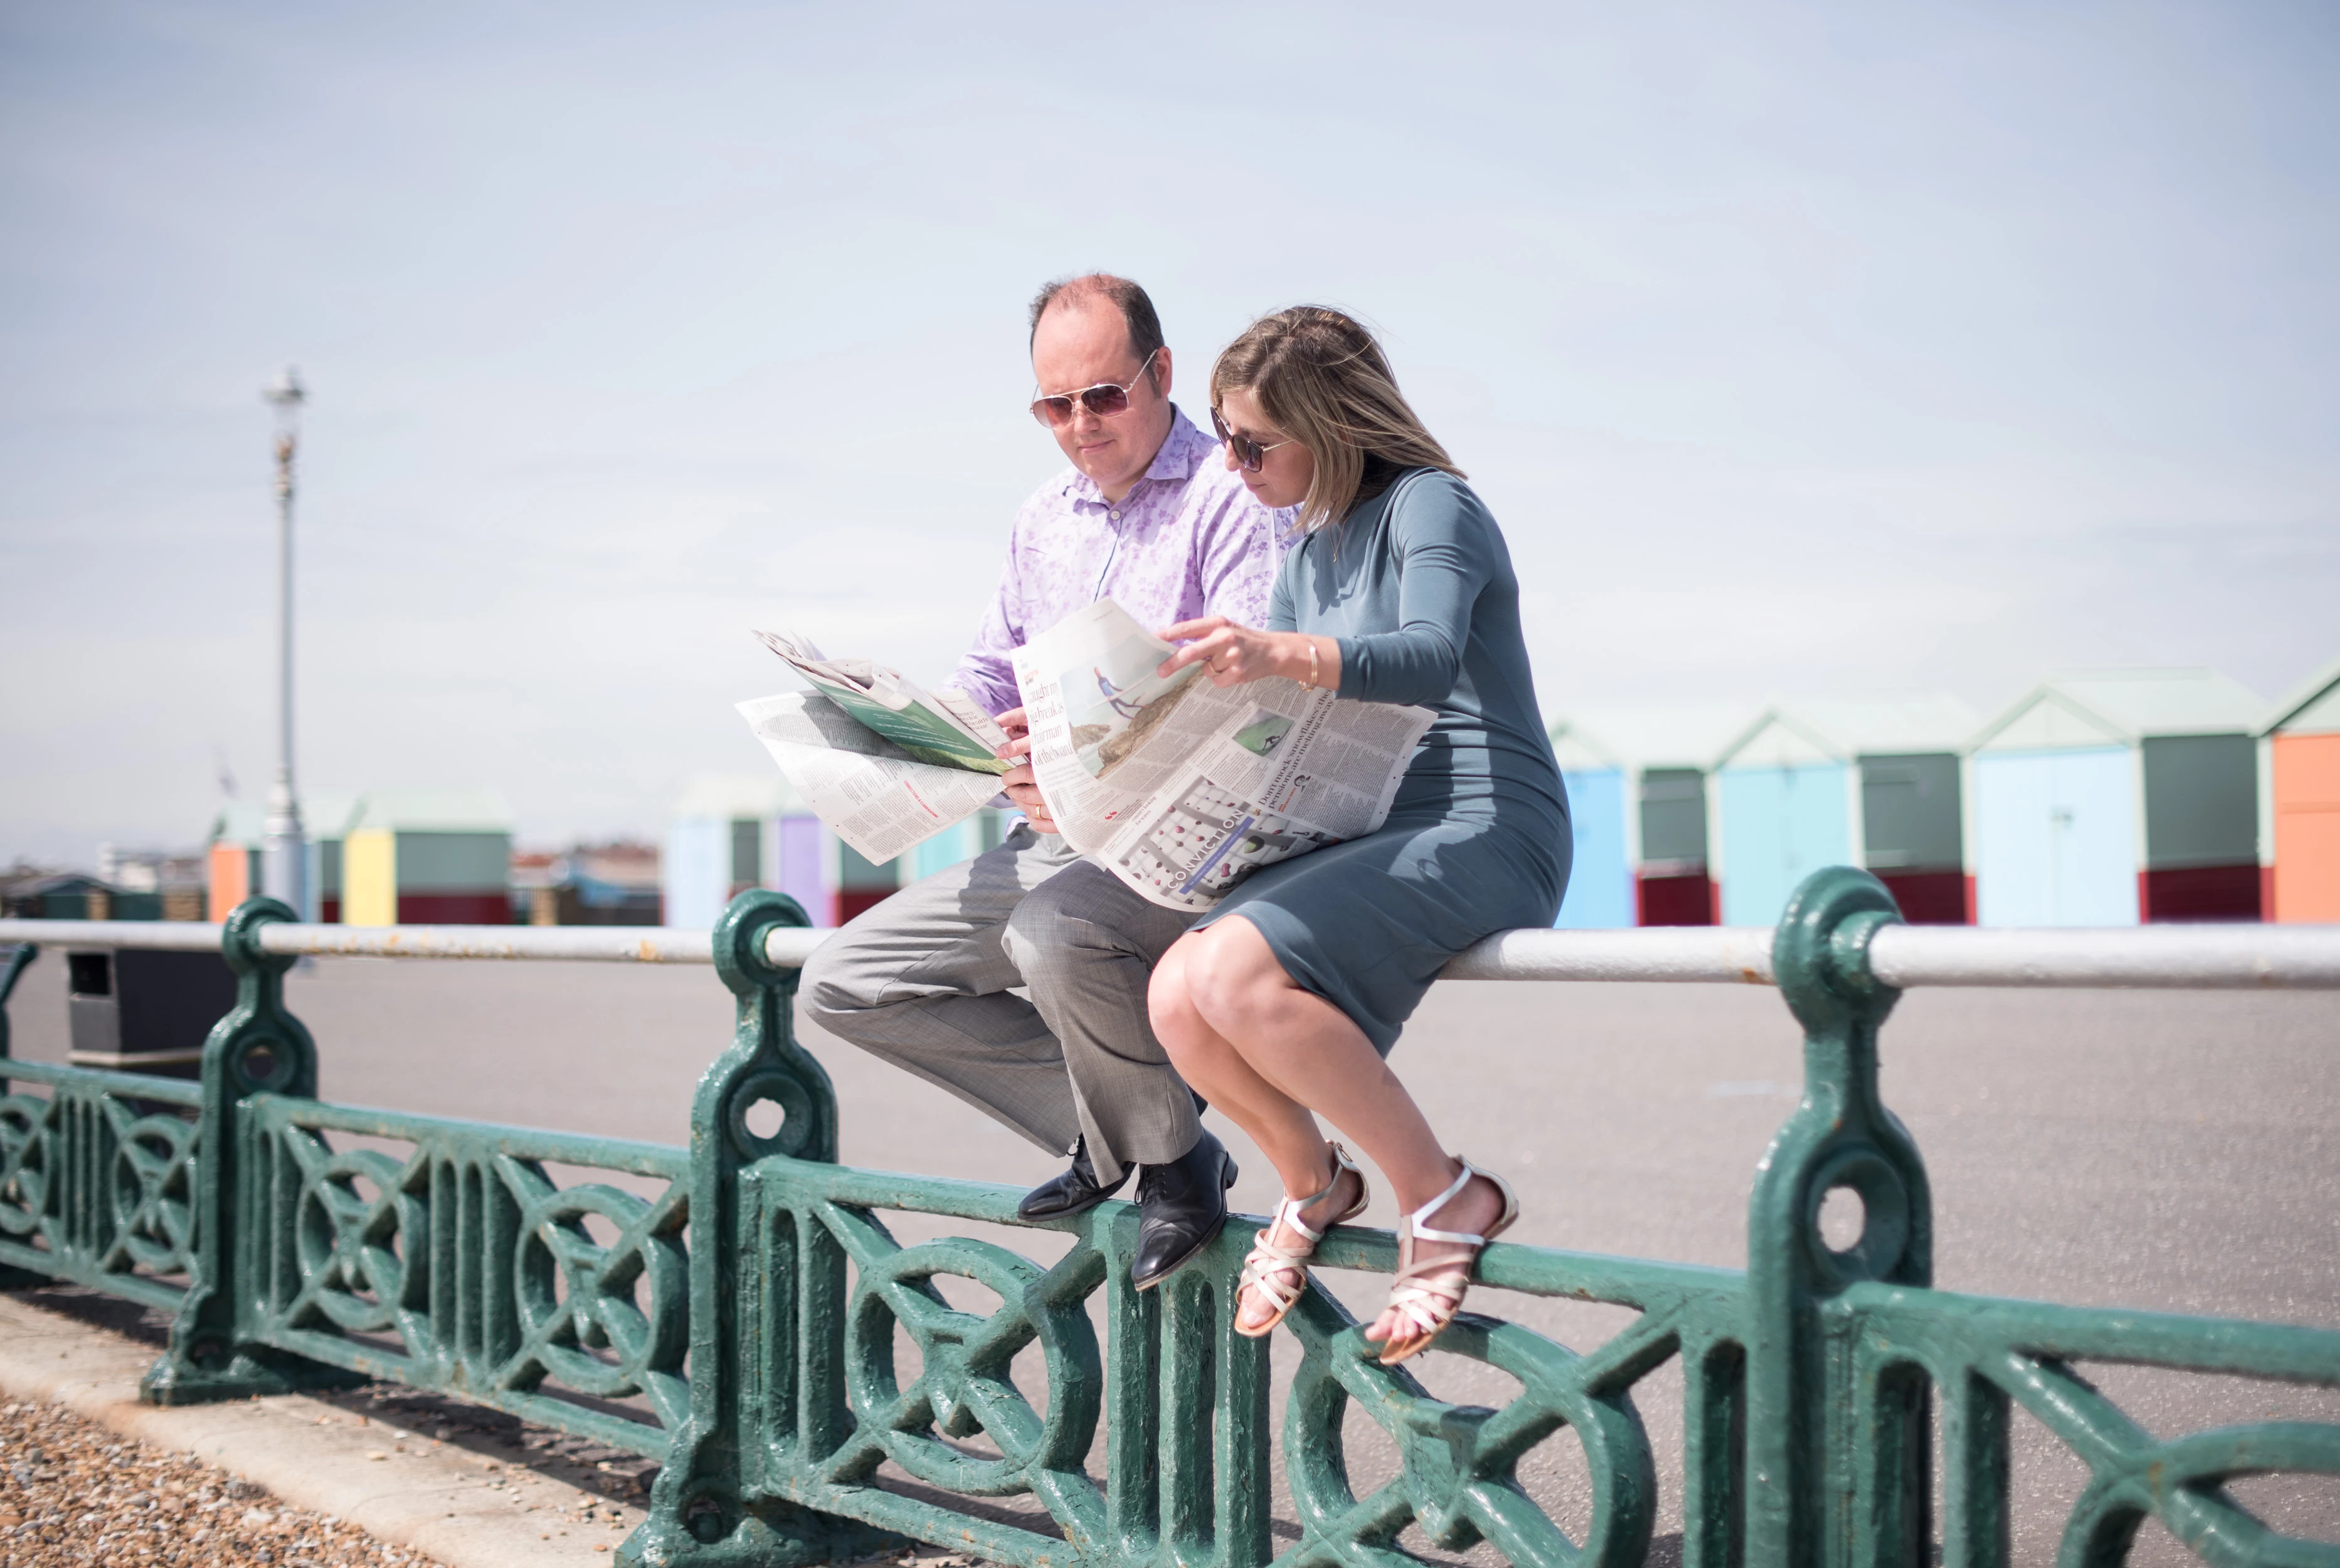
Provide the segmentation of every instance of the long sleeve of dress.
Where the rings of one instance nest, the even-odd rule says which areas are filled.
[[[1297,630],[1295,605],[1288,572],[1279,571],[1274,576],[1269,596],[1268,608],[1263,629],[1270,631],[1289,632]]]
[[[1483,511],[1461,485],[1423,483],[1396,497],[1389,532],[1398,586],[1399,630],[1338,639],[1343,669],[1337,694],[1343,698],[1396,704],[1436,704],[1450,697],[1461,677],[1474,605],[1497,568],[1495,548]]]

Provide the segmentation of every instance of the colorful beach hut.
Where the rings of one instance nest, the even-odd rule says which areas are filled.
[[[1708,774],[1713,758],[1749,721],[1748,709],[1724,706],[1581,710],[1554,723],[1551,732],[1570,796],[1575,849],[1570,886],[1557,922],[1562,928],[1708,925],[1717,920],[1717,908],[1708,851]]]
[[[348,832],[359,816],[362,800],[349,793],[331,792],[307,797],[301,804],[308,857],[308,887],[312,907],[309,918],[324,923],[341,923],[345,898],[344,856]]]
[[[1988,926],[2118,926],[2155,921],[2259,918],[2257,740],[2266,710],[2265,700],[2226,676],[2197,668],[2085,673],[2052,678],[2029,691],[1977,735],[1968,759],[1968,835],[1978,923]]]
[[[2277,921],[2340,923],[2340,661],[2336,660],[2277,704],[2260,735],[2265,918]]]
[[[207,835],[205,859],[206,881],[205,918],[212,923],[223,923],[233,909],[262,888],[263,812],[258,806],[231,799],[223,803]]]
[[[513,814],[502,795],[488,788],[368,791],[359,801],[342,841],[340,877],[342,922],[371,928],[396,924],[511,924],[512,917],[509,885]]]
[[[1879,877],[1912,923],[1966,923],[1969,918],[1964,860],[1959,779],[1961,749],[1981,721],[1979,713],[1960,700],[1939,692],[1807,698],[1770,707],[1730,742],[1717,759],[1714,847],[1724,925],[1771,925],[1778,921],[1793,889],[1813,871],[1829,865],[1859,865]]]
[[[205,919],[223,922],[241,902],[262,889],[266,808],[260,803],[231,800],[223,803],[211,825],[206,849]],[[300,804],[306,850],[308,908],[301,913],[304,921],[330,923],[342,921],[343,848],[348,829],[357,814],[358,798],[345,792],[322,792],[302,798]]]
[[[842,925],[907,883],[998,845],[1014,819],[1012,813],[984,811],[922,844],[897,860],[878,864],[866,860],[823,827],[781,776],[709,774],[692,779],[676,803],[667,833],[661,871],[666,921],[674,926],[711,927],[731,898],[752,887],[774,888],[796,898],[818,928]]]
[[[1552,726],[1551,738],[1568,794],[1573,839],[1571,877],[1555,928],[1575,929],[1625,928],[1635,925],[1634,871],[1627,818],[1627,784],[1632,770],[1625,759],[1580,723],[1564,719]]]
[[[692,778],[678,799],[669,822],[660,868],[666,923],[701,928],[713,926],[732,897],[750,888],[769,888],[795,897],[817,926],[837,925],[829,838],[783,778],[768,773],[750,775],[709,774]]]

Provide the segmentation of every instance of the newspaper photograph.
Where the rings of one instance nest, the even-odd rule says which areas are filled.
[[[1007,737],[977,703],[954,689],[928,692],[893,670],[865,659],[829,660],[808,639],[795,633],[759,631],[754,634],[824,696],[867,728],[893,741],[915,759],[940,766],[966,769],[997,775],[1013,766],[996,754]]]
[[[960,765],[937,765],[879,733],[838,702],[813,693],[789,693],[740,702],[737,707],[806,804],[840,839],[867,859],[881,865],[973,815],[999,795],[997,774]]]
[[[1348,701],[1277,677],[1221,690],[1192,665],[1165,679],[1154,671],[1174,650],[1107,599],[1087,607],[1017,650],[1013,661],[1031,728],[1034,775],[1066,839],[1153,902],[1183,910],[1205,910],[1252,870],[1380,828],[1419,739],[1435,717],[1429,709]]]

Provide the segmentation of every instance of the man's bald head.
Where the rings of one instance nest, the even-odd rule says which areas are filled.
[[[1050,311],[1106,303],[1119,313],[1127,331],[1131,358],[1142,361],[1163,346],[1165,340],[1157,313],[1145,290],[1133,281],[1111,274],[1092,273],[1050,282],[1036,295],[1029,309],[1030,332],[1036,338],[1041,320]]]

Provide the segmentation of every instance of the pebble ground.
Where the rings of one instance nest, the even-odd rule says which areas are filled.
[[[48,1568],[52,1565],[263,1568],[437,1568],[437,1558],[381,1540],[340,1520],[286,1505],[264,1488],[181,1454],[123,1437],[63,1406],[27,1401],[0,1403],[0,1568]],[[394,1466],[407,1453],[461,1447],[487,1460],[496,1493],[560,1549],[610,1554],[641,1521],[658,1466],[640,1455],[465,1402],[387,1382],[310,1395],[329,1409],[321,1422],[358,1424],[379,1431],[381,1446],[365,1458]],[[153,1310],[71,1285],[55,1285],[21,1292],[21,1299],[150,1347],[161,1347],[168,1326]],[[908,1544],[842,1568],[986,1568],[979,1560],[929,1545]]]
[[[264,1489],[186,1457],[124,1440],[61,1405],[11,1402],[0,1411],[0,1568],[35,1568],[78,1563],[261,1565],[264,1568],[421,1568],[435,1560],[367,1535],[337,1520],[285,1506]]]

